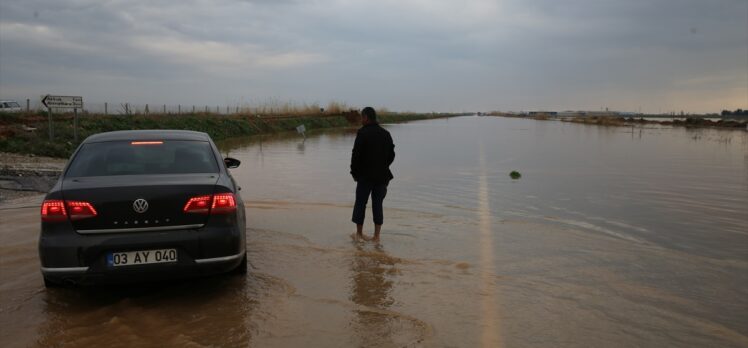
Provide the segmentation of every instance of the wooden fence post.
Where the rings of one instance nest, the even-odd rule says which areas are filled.
[[[78,109],[76,108],[74,108],[74,140],[77,145],[78,139]]]
[[[53,139],[53,131],[52,112],[52,108],[50,107],[48,107],[48,116],[49,134],[49,140],[52,141]]]

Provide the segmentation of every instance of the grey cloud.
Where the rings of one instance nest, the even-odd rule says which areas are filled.
[[[740,0],[568,1],[530,0],[430,2],[428,7],[421,1],[272,1],[268,0],[172,1],[76,1],[6,0],[0,3],[0,94],[31,90],[45,91],[44,76],[73,76],[81,85],[79,89],[102,95],[102,85],[114,95],[137,95],[145,88],[154,88],[151,94],[177,103],[180,99],[210,98],[207,103],[225,102],[229,99],[277,97],[300,101],[339,100],[355,104],[374,102],[394,109],[429,110],[560,108],[590,107],[604,102],[629,111],[642,105],[650,111],[675,107],[677,96],[664,103],[662,95],[683,95],[681,104],[696,111],[712,111],[720,107],[745,107],[748,101],[748,72],[748,2]],[[162,88],[173,82],[178,93],[165,93]],[[703,101],[691,100],[695,90],[705,94]],[[120,80],[108,87],[105,77]],[[86,88],[86,80],[97,87]]]

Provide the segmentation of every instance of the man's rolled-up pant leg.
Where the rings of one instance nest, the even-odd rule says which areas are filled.
[[[383,201],[387,193],[387,184],[377,184],[373,186],[371,192],[372,200],[372,204],[373,218],[375,225],[383,225]]]
[[[366,206],[369,196],[372,190],[373,184],[360,180],[357,183],[356,192],[356,196],[355,203],[352,216],[352,221],[358,225],[362,225],[364,223]]]

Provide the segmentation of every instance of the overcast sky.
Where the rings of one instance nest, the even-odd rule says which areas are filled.
[[[87,103],[118,102],[162,104],[233,105],[273,100],[325,104],[333,99],[354,106],[374,105],[400,111],[525,110],[600,110],[601,106],[616,110],[653,112],[664,111],[710,112],[748,107],[748,0],[466,0],[458,1],[408,0],[348,1],[342,0],[47,0],[0,0],[0,98],[38,99],[41,94],[82,95]]]

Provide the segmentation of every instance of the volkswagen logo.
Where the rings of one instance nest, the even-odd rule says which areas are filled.
[[[133,203],[133,208],[135,212],[139,213],[143,213],[147,211],[149,207],[148,202],[144,199],[141,198],[136,200]]]

